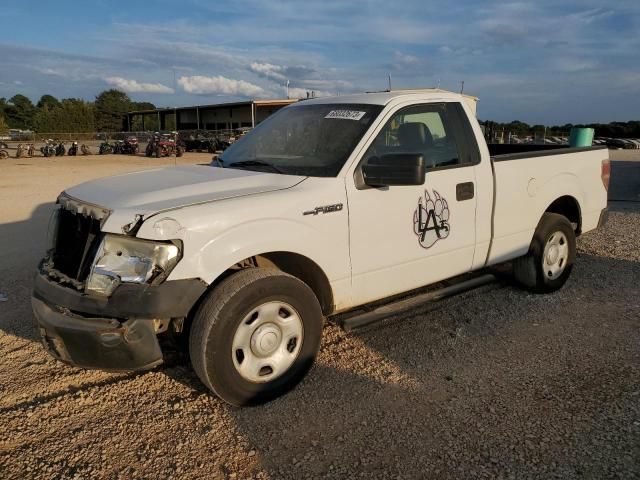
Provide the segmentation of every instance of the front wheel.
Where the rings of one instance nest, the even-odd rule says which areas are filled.
[[[205,385],[225,401],[236,406],[255,405],[267,402],[289,391],[299,383],[311,367],[319,349],[322,334],[323,316],[317,297],[304,282],[279,270],[252,268],[236,273],[226,279],[210,292],[196,313],[189,336],[189,346],[191,362],[197,375]]]
[[[576,244],[575,233],[569,220],[562,215],[551,213],[544,213],[537,227],[528,252],[525,256],[516,259],[513,263],[513,270],[516,281],[525,288],[535,293],[546,293],[556,291],[564,285],[570,275],[576,255]]]

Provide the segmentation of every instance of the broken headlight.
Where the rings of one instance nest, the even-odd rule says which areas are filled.
[[[106,234],[103,239],[98,249],[87,283],[86,290],[92,293],[109,296],[120,283],[156,283],[164,280],[179,261],[181,253],[179,246],[173,243],[151,241],[117,235]]]

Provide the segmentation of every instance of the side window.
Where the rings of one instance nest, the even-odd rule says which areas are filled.
[[[459,124],[460,106],[454,103],[448,104],[428,104],[409,107],[401,110],[393,116],[378,135],[364,156],[365,162],[372,158],[391,153],[418,153],[423,154],[427,168],[454,166],[467,162],[463,159],[468,157],[464,152],[465,147],[463,135],[464,129],[459,128]]]

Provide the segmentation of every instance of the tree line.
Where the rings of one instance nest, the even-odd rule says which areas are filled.
[[[8,99],[0,97],[0,132],[5,132],[9,129],[31,130],[44,133],[70,133],[132,131],[142,130],[141,118],[134,119],[134,125],[127,125],[124,115],[128,111],[156,109],[151,102],[133,102],[126,93],[115,89],[111,89],[102,92],[91,102],[75,98],[57,99],[51,95],[43,95],[35,105],[29,98],[19,93]],[[532,125],[517,120],[507,123],[501,123],[489,121],[481,122],[490,131],[503,131],[522,136],[545,131],[547,135],[566,135],[572,127],[586,127],[595,128],[595,136],[621,138],[640,138],[640,121],[616,122],[605,124],[570,124],[550,126]],[[150,131],[159,129],[156,117],[150,116],[145,120],[145,128]]]
[[[527,136],[536,133],[546,132],[546,136],[554,136],[567,135],[572,127],[587,128],[594,128],[596,137],[625,138],[640,138],[640,121],[618,122],[613,122],[606,124],[599,123],[583,124],[570,124],[547,126],[541,124],[531,125],[517,120],[507,123],[503,123],[488,121],[480,122],[489,131],[498,132],[502,131],[509,132],[518,136]]]
[[[17,94],[10,98],[0,98],[0,132],[5,132],[9,129],[31,130],[36,132],[57,133],[111,132],[128,130],[124,114],[129,111],[136,110],[155,109],[154,104],[147,102],[133,102],[126,93],[115,89],[111,89],[102,92],[91,102],[75,98],[58,99],[51,95],[43,95],[35,105],[25,95]],[[155,129],[157,125],[151,125],[154,120],[150,119],[148,128]],[[142,125],[131,125],[133,131]]]

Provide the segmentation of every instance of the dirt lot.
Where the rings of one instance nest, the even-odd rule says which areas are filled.
[[[319,361],[308,378],[291,394],[263,407],[242,410],[229,407],[207,393],[186,365],[165,366],[144,374],[110,374],[71,368],[51,360],[37,342],[30,306],[31,277],[44,248],[48,216],[58,192],[72,184],[113,173],[172,164],[174,159],[111,157],[6,160],[0,167],[0,478],[438,478],[640,478],[640,202],[611,202],[611,219],[604,229],[581,237],[574,274],[561,292],[546,296],[533,296],[503,282],[424,308],[360,332],[347,334],[332,324],[327,325]],[[614,166],[612,191],[618,200],[633,200],[640,192],[640,164],[628,153]],[[208,162],[210,155],[187,154],[180,163]]]

